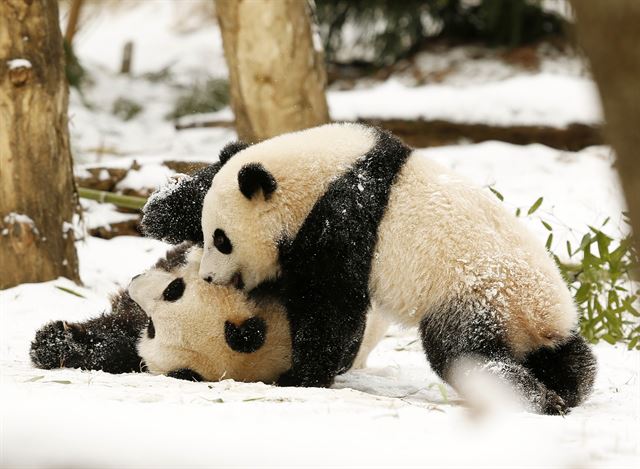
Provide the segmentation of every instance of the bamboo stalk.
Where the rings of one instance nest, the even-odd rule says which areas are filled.
[[[137,210],[140,210],[146,203],[147,199],[142,197],[131,196],[116,194],[110,192],[80,187],[79,186],[78,191],[79,196],[83,198],[97,201],[101,203],[111,203],[119,207]]]

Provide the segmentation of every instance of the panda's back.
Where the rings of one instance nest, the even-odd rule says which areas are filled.
[[[569,293],[551,259],[543,247],[512,214],[508,213],[493,197],[437,164],[413,152],[400,171],[392,187],[387,207],[378,229],[378,239],[373,259],[369,285],[372,303],[406,325],[417,325],[426,316],[451,304],[472,298],[496,311],[506,328],[510,344],[520,353],[543,345],[550,345],[562,337],[566,337],[575,326],[577,316]]]

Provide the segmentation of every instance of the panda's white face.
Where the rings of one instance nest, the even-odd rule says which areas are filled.
[[[283,135],[246,148],[230,159],[218,172],[204,201],[202,216],[202,230],[204,238],[204,252],[200,267],[200,276],[213,284],[232,284],[237,288],[252,289],[262,282],[277,277],[279,273],[278,244],[280,240],[294,237],[317,200],[326,190],[331,181],[346,171],[376,144],[376,134],[372,129],[355,124],[331,124]]]
[[[150,319],[149,326],[138,342],[138,351],[148,370],[153,373],[164,374],[180,369],[189,369],[196,372],[206,380],[215,381],[226,378],[242,381],[260,381],[271,382],[290,367],[291,347],[288,319],[281,305],[274,303],[255,304],[242,293],[231,287],[208,284],[201,279],[198,271],[203,249],[191,248],[183,262],[177,262],[164,267],[155,267],[136,277],[130,282],[129,293],[132,299],[141,306]]]

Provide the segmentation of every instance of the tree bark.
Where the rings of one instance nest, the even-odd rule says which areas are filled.
[[[311,127],[328,122],[329,116],[325,93],[326,75],[321,48],[314,46],[310,8],[307,2],[302,0],[283,0],[261,1],[239,0],[217,0],[216,7],[230,79],[231,101],[236,119],[236,129],[240,138],[248,142],[256,142],[283,133]]]
[[[0,5],[0,265],[0,289],[27,282],[47,281],[62,276],[79,281],[72,220],[77,202],[77,195],[73,179],[67,119],[68,103],[68,89],[64,69],[64,57],[62,37],[59,25],[58,8],[56,0],[1,0]]]
[[[600,92],[605,119],[605,136],[615,149],[617,156],[617,166],[630,214],[637,247],[640,251],[640,89],[640,3],[636,0],[595,0],[591,1],[573,0],[572,5],[575,11],[577,20],[576,27],[578,38],[590,61],[592,72]]]

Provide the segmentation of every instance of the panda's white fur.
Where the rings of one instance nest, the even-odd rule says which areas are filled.
[[[202,224],[205,249],[199,275],[216,284],[236,283],[250,289],[266,281],[281,278],[292,287],[284,293],[299,329],[294,331],[292,384],[329,384],[339,358],[328,360],[325,368],[306,366],[321,353],[321,345],[311,337],[315,332],[330,342],[344,329],[345,338],[326,345],[329,351],[357,340],[357,323],[365,312],[348,310],[349,297],[363,297],[357,309],[374,308],[403,324],[420,327],[425,349],[434,369],[446,379],[453,358],[466,353],[486,355],[491,360],[498,356],[513,381],[535,394],[532,409],[547,413],[563,412],[564,402],[537,380],[543,376],[538,364],[556,360],[560,367],[579,369],[581,374],[568,384],[564,398],[576,406],[590,390],[595,362],[583,339],[574,335],[578,317],[573,301],[551,257],[537,239],[491,195],[406,147],[391,135],[357,124],[332,124],[275,137],[240,151],[220,168],[204,200]],[[322,251],[325,244],[342,253],[334,259],[346,281],[332,279],[331,254]],[[215,230],[225,234],[232,249],[223,253],[213,244]],[[538,359],[542,353],[567,345],[561,358]],[[360,284],[357,271],[356,265],[368,274],[368,284]],[[312,290],[320,285],[337,285],[332,291]],[[525,359],[536,362],[537,369],[523,367]],[[348,231],[367,231],[369,237]],[[568,364],[575,357],[579,365]]]
[[[298,132],[282,135],[249,147],[233,157],[221,168],[205,198],[202,216],[202,225],[204,236],[205,255],[199,271],[203,277],[214,274],[213,283],[226,284],[238,271],[242,273],[245,288],[249,290],[265,280],[276,278],[279,270],[277,251],[275,240],[284,235],[295,235],[317,199],[323,194],[331,181],[352,166],[354,162],[372,148],[376,142],[376,134],[370,129],[362,126],[346,124],[332,124]],[[278,189],[266,203],[263,199],[257,202],[242,197],[238,191],[237,175],[244,164],[256,161],[263,162],[277,179]],[[212,248],[213,233],[218,226],[225,226],[229,238],[234,239],[232,255],[225,255]]]
[[[230,379],[249,382],[254,381],[273,382],[291,366],[291,342],[289,324],[283,306],[276,301],[263,300],[256,302],[249,300],[243,292],[229,286],[211,285],[201,280],[198,271],[203,249],[192,247],[187,254],[186,262],[174,265],[169,271],[157,266],[134,278],[128,289],[132,299],[139,304],[152,321],[154,334],[144,331],[136,347],[147,369],[154,374],[169,374],[177,370],[191,370],[207,381]],[[259,349],[250,353],[244,353],[233,350],[225,341],[225,322],[229,321],[238,326],[251,317],[260,317],[266,324],[266,338]],[[367,329],[366,335],[353,367],[363,367],[370,352],[384,335],[389,323],[379,315],[373,315]],[[167,301],[163,299],[163,292],[168,285],[177,278],[183,278],[185,285],[185,291],[177,301]]]
[[[476,187],[425,157],[412,156],[406,162],[393,186],[386,212],[378,231],[379,238],[372,266],[370,289],[375,306],[405,324],[417,326],[424,315],[452,297],[464,297],[470,294],[483,299],[503,318],[512,350],[519,356],[542,346],[552,345],[570,335],[577,325],[578,315],[569,292],[550,256],[542,245],[515,216],[505,210],[493,195]]]

